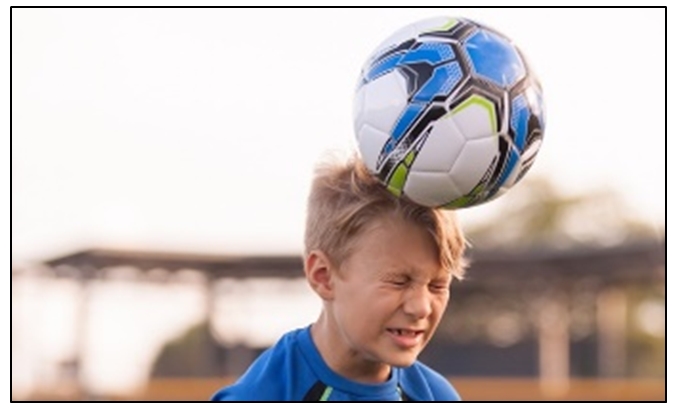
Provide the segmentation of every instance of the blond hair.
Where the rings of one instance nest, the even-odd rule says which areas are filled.
[[[322,250],[337,267],[350,256],[355,239],[374,221],[386,214],[395,214],[427,230],[433,239],[438,250],[440,265],[458,279],[462,279],[467,264],[464,257],[465,239],[453,212],[421,206],[403,198],[398,198],[391,193],[371,174],[358,157],[353,157],[345,161],[327,161],[317,167],[309,195],[305,231],[305,257],[313,250]]]

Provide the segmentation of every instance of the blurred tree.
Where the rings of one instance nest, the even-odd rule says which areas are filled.
[[[207,321],[205,320],[188,329],[181,335],[171,340],[164,345],[152,366],[151,377],[208,377],[237,376],[242,374],[254,360],[266,348],[252,347],[242,344],[221,345],[214,337],[208,327]]]
[[[617,192],[609,189],[601,189],[577,195],[564,195],[547,179],[530,177],[524,180],[506,195],[496,201],[496,211],[486,219],[466,226],[467,236],[471,243],[482,249],[496,247],[549,247],[562,248],[588,244],[610,246],[634,239],[655,238],[656,234],[654,227],[636,216],[629,206]],[[662,237],[662,231],[657,234]]]
[[[207,377],[223,375],[223,366],[226,350],[215,341],[209,332],[206,321],[202,321],[188,330],[180,336],[166,343],[158,355],[152,367],[151,377],[188,377],[192,376]]]

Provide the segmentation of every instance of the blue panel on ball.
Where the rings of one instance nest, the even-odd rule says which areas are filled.
[[[528,130],[528,121],[530,114],[529,107],[525,98],[523,95],[519,95],[512,100],[512,112],[510,120],[510,125],[514,132],[514,145],[518,148],[519,152],[523,152]]]
[[[400,62],[400,64],[406,64],[423,62],[432,65],[440,63],[447,60],[453,59],[455,55],[450,45],[443,43],[423,43],[420,47],[409,51]]]
[[[406,109],[400,117],[395,125],[393,130],[391,133],[391,137],[385,147],[385,153],[391,152],[408,128],[415,120],[423,110],[425,106],[421,104],[416,104],[412,103],[407,106]]]
[[[515,48],[507,39],[486,30],[478,30],[477,32],[468,37],[464,45],[469,57],[474,70],[477,74],[490,80],[502,87],[506,87],[513,86],[517,81],[525,76],[526,70],[524,65],[518,53]]]
[[[519,155],[514,149],[510,149],[508,158],[502,173],[495,188],[501,187],[509,176],[513,171],[519,157]]]
[[[370,68],[365,78],[365,82],[369,82],[381,76],[394,70],[402,58],[405,54],[401,52],[389,56],[379,61],[374,62],[374,63]]]
[[[452,63],[445,64],[434,69],[432,76],[413,97],[413,100],[419,102],[429,102],[436,96],[446,95],[459,83],[463,76],[462,70],[457,62],[450,62]]]

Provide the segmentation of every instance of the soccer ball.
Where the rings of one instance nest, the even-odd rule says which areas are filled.
[[[461,208],[476,205],[498,197],[520,180],[532,165],[542,141],[545,121],[541,86],[522,53],[510,39],[488,27],[463,18],[432,18],[415,23],[400,29],[378,46],[362,68],[354,99],[354,125],[359,152],[365,165],[394,194],[428,207]]]

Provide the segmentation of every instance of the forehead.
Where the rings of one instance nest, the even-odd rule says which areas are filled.
[[[437,275],[443,273],[438,247],[431,234],[423,227],[397,216],[384,216],[375,220],[366,227],[354,241],[351,254],[346,261],[350,267],[369,268],[369,272],[380,273],[387,272],[392,273],[403,272],[421,274],[430,274]]]

